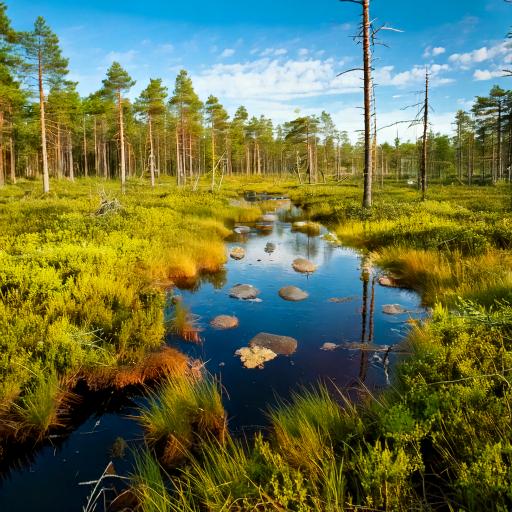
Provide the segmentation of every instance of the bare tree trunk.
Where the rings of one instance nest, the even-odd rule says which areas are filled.
[[[121,92],[122,91],[118,90],[118,105],[119,125],[120,147],[120,164],[121,180],[122,192],[124,193],[125,189],[126,177],[126,166],[125,151],[124,128],[123,116],[122,101]]]
[[[15,162],[14,138],[12,132],[12,124],[11,126],[10,145],[10,179],[12,184],[16,184]]]
[[[427,70],[425,80],[425,98],[424,105],[423,128],[422,150],[421,167],[421,186],[422,200],[425,200],[427,187],[427,161],[428,127],[429,101],[429,75]]]
[[[151,187],[154,188],[155,184],[155,167],[154,148],[153,144],[152,121],[152,117],[149,113],[148,120],[149,133],[150,145],[150,153],[149,157],[150,163],[150,171]]]
[[[372,164],[371,141],[371,101],[372,79],[371,71],[372,61],[370,35],[371,26],[370,15],[370,0],[362,0],[363,14],[363,51],[364,83],[364,139],[365,143],[364,154],[364,167],[363,178],[364,182],[363,201],[363,208],[370,208],[372,205]]]
[[[68,135],[68,147],[69,177],[71,181],[74,181],[74,168],[73,153],[72,138],[71,131]]]
[[[180,150],[179,139],[180,139],[178,131],[178,126],[176,126],[176,130],[175,134],[176,140],[176,173],[177,185],[180,186],[181,184],[181,159]]]
[[[46,131],[45,114],[44,99],[45,101],[43,83],[42,60],[42,52],[40,49],[38,56],[38,78],[39,92],[40,114],[41,138],[42,159],[43,169],[43,192],[47,194],[50,190],[49,176]]]
[[[99,174],[99,152],[97,136],[97,121],[95,115],[94,118],[94,126],[93,124],[94,132],[94,159],[95,173],[97,177]]]
[[[4,156],[3,132],[4,120],[4,114],[1,110],[0,113],[0,186],[3,186],[5,183]]]
[[[88,178],[88,171],[87,150],[87,139],[86,132],[85,115],[83,118],[83,142],[84,162],[84,176]]]
[[[214,125],[212,120],[211,135],[212,159],[212,169],[211,188],[211,192],[215,191],[214,190],[215,184],[215,170],[216,166],[215,157],[215,140]]]

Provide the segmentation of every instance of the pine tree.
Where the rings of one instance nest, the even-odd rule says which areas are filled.
[[[0,2],[0,187],[5,183],[6,171],[4,168],[4,154],[9,150],[10,162],[10,178],[12,182],[16,182],[15,167],[14,140],[14,124],[20,110],[26,99],[25,95],[21,89],[19,83],[13,78],[19,68],[20,62],[15,53],[15,44],[18,39],[18,35],[11,27],[10,21],[6,13],[7,6],[2,2]],[[4,136],[8,132],[8,148],[5,142]]]
[[[26,70],[32,77],[37,79],[39,98],[41,141],[43,172],[43,193],[48,193],[50,189],[47,146],[47,137],[45,115],[45,100],[44,85],[57,86],[68,72],[68,60],[62,57],[57,35],[53,33],[43,17],[38,17],[35,22],[33,31],[21,33],[20,41],[27,60]]]
[[[167,88],[162,85],[162,79],[150,79],[150,82],[146,89],[142,91],[136,102],[136,110],[146,116],[148,124],[150,151],[149,159],[150,167],[151,186],[154,187],[155,181],[155,156],[153,134],[153,123],[156,116],[162,115],[165,111],[165,103],[167,95]]]
[[[190,176],[192,176],[193,170],[193,150],[192,146],[193,138],[201,134],[201,113],[202,103],[194,90],[191,78],[185,70],[181,70],[176,79],[174,92],[169,102],[177,118],[176,133],[176,150],[177,170],[176,172],[178,185],[183,184],[186,179],[188,164],[188,171]]]
[[[64,81],[51,89],[48,95],[47,102],[47,117],[48,131],[49,135],[53,135],[55,142],[55,165],[58,177],[65,175],[67,169],[67,175],[72,182],[74,178],[73,142],[74,136],[78,131],[79,127],[81,104],[81,99],[76,89],[77,83],[68,81]]]
[[[121,185],[124,193],[126,181],[126,163],[125,142],[122,93],[128,91],[136,83],[118,62],[113,62],[107,73],[107,77],[103,81],[105,92],[115,95],[117,100],[118,116],[119,137],[120,143],[120,163]]]
[[[211,130],[211,167],[212,171],[211,184],[211,191],[214,192],[215,182],[215,173],[220,161],[217,161],[217,156],[216,151],[221,155],[221,146],[222,138],[226,138],[228,123],[228,115],[226,111],[215,96],[210,95],[207,100],[205,106],[205,110],[207,114],[207,119],[210,124]],[[221,157],[221,160],[227,151],[227,145],[225,142],[224,147],[224,152]],[[216,139],[218,134],[220,140],[218,144],[219,148],[216,147]]]

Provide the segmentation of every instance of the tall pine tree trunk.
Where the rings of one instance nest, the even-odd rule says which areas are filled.
[[[371,92],[372,88],[371,67],[372,63],[370,33],[371,28],[370,13],[370,0],[362,0],[363,12],[363,57],[364,79],[364,140],[365,144],[364,151],[364,164],[363,179],[364,183],[363,200],[363,208],[370,208],[372,205],[372,164],[371,131]]]
[[[88,178],[88,171],[87,150],[87,139],[86,132],[85,115],[83,118],[83,142],[84,162],[84,176]]]
[[[38,56],[38,80],[39,92],[40,114],[41,138],[42,159],[43,171],[43,192],[47,194],[50,190],[49,176],[46,131],[44,97],[42,64],[42,52],[40,49]]]
[[[69,132],[68,137],[68,153],[69,173],[69,177],[71,181],[74,181],[74,170],[73,151],[72,140],[72,136],[71,132]]]
[[[122,99],[120,89],[118,92],[119,127],[120,145],[120,165],[121,179],[122,191],[125,192],[126,174],[126,165],[125,150],[124,129],[123,114],[122,103]]]
[[[150,162],[150,171],[151,187],[154,188],[155,184],[155,169],[154,146],[153,142],[152,123],[152,117],[149,113],[148,120],[149,133],[150,145],[150,154],[149,158]]]
[[[5,176],[4,155],[3,131],[4,121],[4,114],[1,110],[0,113],[0,186],[3,186],[5,183]]]
[[[13,128],[11,123],[11,131],[9,145],[10,143],[10,180],[12,184],[16,184],[15,162],[15,158],[14,137],[12,132]]]
[[[429,76],[427,71],[425,81],[425,95],[424,106],[423,129],[422,149],[421,162],[421,186],[422,200],[425,200],[427,187],[427,154],[428,132],[428,125],[429,103]]]

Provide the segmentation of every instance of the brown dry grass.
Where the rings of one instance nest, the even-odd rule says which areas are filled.
[[[169,375],[183,375],[188,370],[188,358],[176,349],[169,347],[163,347],[160,351],[149,353],[141,362],[131,365],[125,365],[117,367],[109,367],[97,368],[84,374],[83,376],[90,390],[98,390],[106,388],[113,388],[119,390],[131,386],[139,385],[156,380]]]

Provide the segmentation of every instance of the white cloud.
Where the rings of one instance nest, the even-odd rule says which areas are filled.
[[[260,57],[283,56],[283,55],[287,54],[287,50],[283,48],[266,48],[260,53]]]
[[[235,54],[235,50],[231,48],[227,48],[225,49],[224,49],[220,56],[223,58],[227,58],[232,56]]]
[[[460,66],[464,69],[467,69],[476,64],[500,58],[508,59],[512,52],[512,44],[508,41],[504,41],[490,47],[485,46],[466,53],[457,53],[453,54],[449,57],[449,61]]]
[[[138,54],[138,52],[134,50],[130,50],[125,52],[120,52],[112,51],[108,53],[105,57],[105,63],[110,64],[114,62],[118,62],[122,65],[132,64],[134,60]]]
[[[503,71],[499,70],[482,70],[478,69],[474,72],[473,76],[476,81],[483,81],[498,77],[503,77]]]
[[[309,50],[305,48],[302,48],[298,50],[298,55],[302,57],[304,57],[308,55],[309,54]]]
[[[337,94],[359,93],[362,85],[361,73],[357,71],[337,76],[342,69],[339,63],[331,58],[326,59],[314,58],[305,59],[259,58],[255,60],[230,64],[220,63],[204,69],[193,77],[198,92],[204,96],[211,94],[231,100],[244,101],[251,99],[264,99],[281,101],[299,98],[318,97]],[[376,70],[374,74],[376,83],[382,87],[395,87],[400,89],[424,82],[425,75],[424,66],[416,66],[406,71],[396,72],[394,66],[384,66]],[[431,82],[433,86],[451,83],[454,79],[446,78],[443,74],[451,69],[447,64],[435,64],[430,67]]]
[[[427,58],[436,57],[445,53],[446,49],[443,47],[433,47],[429,46],[425,48],[423,55],[424,58]]]

